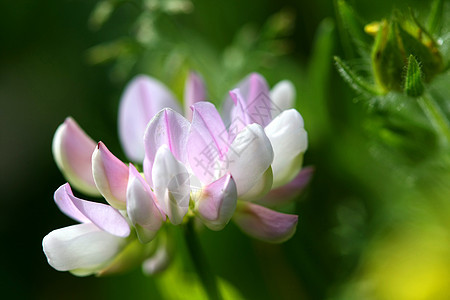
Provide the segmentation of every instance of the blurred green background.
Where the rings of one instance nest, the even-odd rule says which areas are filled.
[[[187,274],[187,278],[171,273],[146,278],[139,268],[126,274],[102,278],[80,278],[56,271],[48,265],[41,247],[42,238],[51,230],[74,224],[59,211],[53,201],[53,192],[65,181],[52,159],[51,143],[54,132],[67,115],[74,117],[93,139],[104,141],[112,151],[125,160],[117,138],[117,113],[120,96],[128,80],[138,73],[146,73],[162,80],[181,98],[185,76],[190,69],[198,70],[206,79],[211,100],[219,104],[228,90],[249,72],[257,71],[264,75],[272,86],[281,79],[290,79],[297,88],[297,107],[304,119],[311,144],[305,156],[305,165],[313,165],[316,171],[311,185],[291,209],[300,216],[297,232],[292,239],[281,245],[266,244],[244,236],[232,222],[221,232],[201,231],[201,241],[208,260],[216,274],[227,281],[246,299],[450,299],[450,181],[448,147],[440,146],[438,134],[422,115],[418,124],[409,120],[414,100],[400,94],[394,96],[393,107],[374,111],[365,100],[353,92],[339,75],[333,64],[333,55],[344,56],[332,0],[309,1],[217,1],[195,0],[177,10],[166,6],[167,1],[146,1],[157,6],[156,10],[144,12],[140,1],[112,1],[116,7],[102,25],[102,10],[93,13],[99,2],[87,1],[28,0],[0,1],[0,70],[1,212],[1,257],[0,278],[3,299],[150,299],[172,299],[177,291],[185,298],[193,294],[192,271],[182,237],[177,235],[177,266]],[[392,9],[413,7],[420,17],[425,15],[431,1],[349,1],[367,22],[390,16]],[[450,114],[447,72],[437,77],[429,89],[437,96],[447,118]],[[351,64],[364,70],[364,62],[349,57]]]

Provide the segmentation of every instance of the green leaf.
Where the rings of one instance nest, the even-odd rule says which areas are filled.
[[[363,94],[376,95],[382,95],[383,91],[379,90],[378,88],[366,81],[360,76],[353,72],[350,67],[339,58],[340,57],[335,56],[334,59],[338,70],[340,74],[344,79],[344,80],[348,82],[353,89],[358,92]]]
[[[419,64],[413,55],[410,55],[408,61],[407,74],[406,74],[404,90],[407,95],[413,97],[417,97],[423,94],[424,90],[424,86],[422,82],[422,74],[421,69]]]
[[[335,3],[338,25],[338,27],[342,41],[344,49],[347,55],[353,56],[353,48],[356,48],[361,56],[366,56],[367,58],[370,54],[370,46],[373,41],[372,37],[365,33],[364,28],[365,24],[360,17],[356,13],[351,6],[342,0],[336,0]]]
[[[427,27],[428,31],[432,34],[437,35],[439,34],[442,24],[443,15],[444,9],[444,1],[442,0],[434,0],[431,6],[431,10],[428,18]]]
[[[301,108],[307,115],[309,110],[309,114],[314,115],[315,129],[315,134],[308,137],[313,145],[316,139],[320,139],[332,126],[329,122],[329,115],[327,102],[330,79],[330,75],[332,67],[332,55],[335,45],[335,26],[332,19],[326,17],[320,24],[316,31],[311,53],[313,53],[309,61],[306,78],[303,89],[305,92],[305,99],[315,99]]]

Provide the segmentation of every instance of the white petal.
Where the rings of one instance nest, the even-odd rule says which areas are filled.
[[[159,246],[155,253],[149,258],[144,261],[142,265],[142,269],[144,273],[145,274],[150,275],[154,275],[163,271],[169,266],[172,259],[170,252],[166,245],[167,244],[164,244]]]
[[[147,183],[145,181],[132,164],[130,164],[130,170],[127,191],[127,213],[132,223],[136,228],[139,239],[142,243],[146,243],[152,240],[162,225],[163,216],[154,200],[154,195]]]
[[[274,86],[270,92],[270,95],[273,107],[272,113],[272,117],[274,118],[279,115],[282,111],[287,110],[293,108],[296,96],[296,92],[295,87],[291,81],[287,80],[284,80],[279,82]]]
[[[181,223],[184,216],[188,211],[190,195],[189,174],[185,166],[177,160],[166,145],[162,145],[157,151],[152,171],[152,178],[155,192],[158,202],[173,224],[177,225]]]
[[[251,124],[244,128],[236,137],[230,147],[228,154],[228,170],[232,175],[236,183],[238,194],[238,196],[243,195],[251,189],[257,182],[270,166],[273,160],[274,154],[270,142],[261,126],[257,124]]]
[[[149,122],[144,135],[145,152],[144,171],[145,176],[151,187],[155,187],[151,181],[152,177],[152,169],[156,154],[161,145],[165,145],[168,147],[175,158],[183,163],[187,163],[187,153],[186,149],[187,139],[189,134],[190,122],[181,115],[175,111],[167,108],[162,110]]]
[[[264,129],[272,145],[274,153],[274,159],[272,164],[273,176],[273,188],[275,188],[290,182],[298,173],[301,168],[303,155],[307,148],[307,134],[304,128],[303,120],[300,114],[293,108],[282,113],[277,117]]]
[[[244,194],[239,197],[240,200],[249,201],[254,201],[259,199],[263,197],[271,191],[273,180],[273,174],[272,169],[270,166],[260,177],[255,180],[255,183],[251,189]]]
[[[236,208],[237,200],[237,194],[236,185],[230,174],[227,174],[208,185],[204,188],[198,200],[196,209],[197,209],[198,216],[207,227],[217,231],[223,229],[227,224],[233,215]]]
[[[96,269],[100,270],[107,263],[122,249],[125,239],[110,234],[100,229],[92,223],[85,223],[71,226],[55,230],[45,236],[42,243],[44,252],[50,265],[57,270],[62,271],[66,271],[80,269]]]

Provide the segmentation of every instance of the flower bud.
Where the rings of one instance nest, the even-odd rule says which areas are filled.
[[[413,17],[408,18],[394,17],[391,21],[384,20],[379,23],[378,31],[372,51],[372,65],[376,83],[385,93],[392,90],[401,91],[404,85],[404,70],[408,63],[409,56],[413,55],[417,60],[421,62],[421,68],[423,72],[423,78],[425,82],[429,82],[434,76],[444,70],[444,63],[440,52],[436,44],[433,39]],[[371,33],[378,28],[372,26],[366,27],[366,31],[370,29]]]

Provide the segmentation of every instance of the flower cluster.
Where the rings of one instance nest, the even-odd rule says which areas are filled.
[[[214,105],[206,101],[206,91],[203,79],[191,72],[185,86],[185,117],[171,92],[160,82],[147,76],[138,76],[129,83],[121,100],[119,111],[119,136],[125,153],[133,163],[125,164],[112,154],[102,142],[95,143],[77,124],[72,118],[68,118],[56,131],[53,142],[53,154],[58,166],[72,186],[88,195],[102,196],[109,204],[88,201],[75,197],[68,182],[55,191],[54,200],[61,211],[81,224],[54,230],[43,238],[43,248],[50,265],[59,271],[70,271],[77,275],[111,272],[120,268],[121,260],[131,252],[141,260],[146,273],[152,273],[167,264],[166,242],[158,243],[159,250],[148,250],[144,246],[151,244],[165,222],[178,225],[193,217],[212,230],[221,230],[232,219],[242,231],[256,238],[270,242],[283,242],[294,234],[298,219],[296,215],[280,213],[269,208],[287,202],[305,186],[311,176],[311,168],[301,170],[303,155],[307,147],[307,135],[301,115],[292,108],[296,90],[289,81],[281,81],[271,91],[262,75],[254,73],[242,80],[226,99],[221,116]],[[129,250],[130,245],[142,245],[139,255]]]

